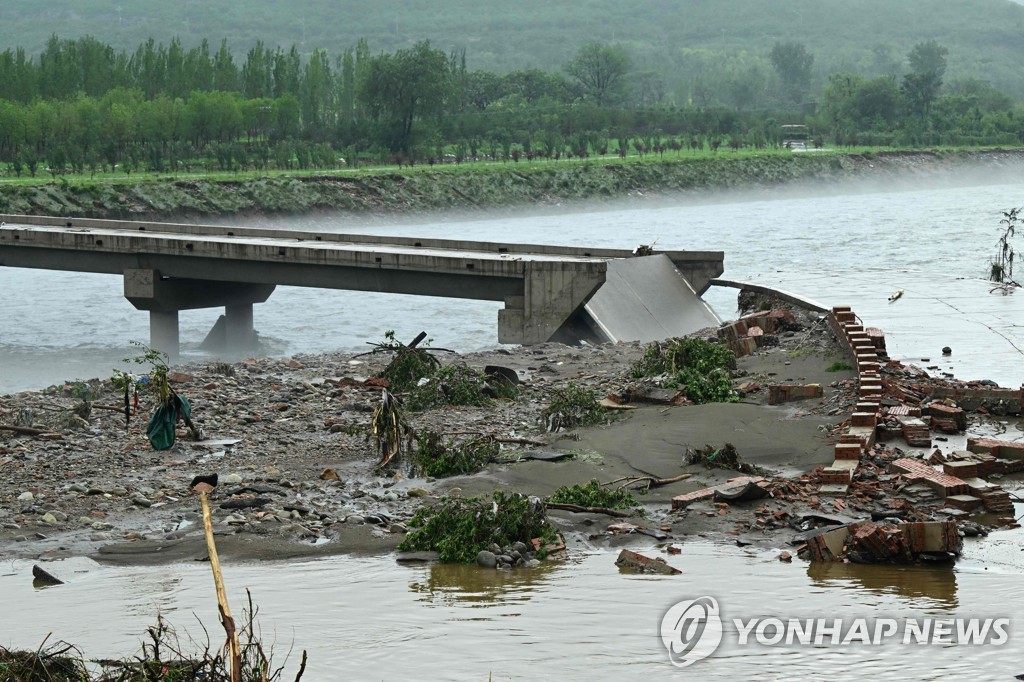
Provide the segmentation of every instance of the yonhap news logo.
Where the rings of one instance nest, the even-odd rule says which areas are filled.
[[[898,644],[909,645],[977,645],[1004,646],[1009,640],[1011,623],[1009,618],[834,618],[783,618],[773,616],[731,620],[738,646],[830,646]],[[676,603],[661,617],[660,634],[672,665],[686,667],[710,656],[718,649],[724,637],[724,627],[717,600],[707,595],[695,599]]]
[[[672,664],[679,667],[686,667],[712,654],[721,643],[723,631],[718,604],[714,598],[705,596],[697,599],[677,603],[666,612],[661,623],[661,636],[663,643],[668,650]]]

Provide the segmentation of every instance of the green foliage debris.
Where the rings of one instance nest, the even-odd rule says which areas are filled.
[[[551,404],[541,413],[541,419],[549,433],[577,427],[594,425],[604,422],[607,418],[607,412],[597,401],[592,391],[570,381],[567,387],[553,390]]]
[[[663,375],[668,377],[664,383],[668,387],[682,387],[689,399],[698,404],[714,402],[736,402],[740,398],[732,388],[729,370],[736,367],[735,354],[723,345],[698,338],[677,339],[664,342],[655,342],[646,347],[643,356],[631,367],[631,374],[635,379]]]
[[[440,369],[426,381],[412,389],[407,402],[410,409],[417,411],[446,405],[473,406],[483,407],[491,405],[493,401],[485,392],[486,383],[483,374],[469,367],[462,365],[449,365]]]
[[[385,334],[385,341],[376,345],[373,353],[389,352],[393,354],[393,358],[381,373],[380,376],[388,381],[392,392],[406,392],[415,388],[421,379],[431,377],[437,372],[439,365],[438,360],[426,350],[408,346],[396,340],[394,331],[388,330]]]
[[[842,361],[835,361],[831,365],[825,369],[826,372],[835,373],[833,372],[849,371],[853,369],[853,368],[848,362]]]
[[[419,509],[408,525],[413,529],[398,547],[399,551],[437,551],[443,563],[474,563],[480,551],[489,549],[493,543],[504,547],[519,541],[529,544],[533,538],[540,538],[546,542],[554,542],[557,532],[548,521],[544,504],[538,498],[530,498],[520,494],[496,491],[491,498],[477,497],[464,499],[447,497],[440,500],[436,505]]]
[[[486,436],[478,436],[465,440],[458,441],[452,440],[445,441],[443,437],[433,431],[425,431],[417,437],[416,450],[412,457],[413,464],[422,469],[425,475],[438,478],[475,473],[481,469],[487,462],[498,455],[500,446],[494,439]]]
[[[559,487],[548,500],[553,503],[570,504],[588,507],[598,507],[614,509],[628,509],[640,507],[640,503],[628,492],[620,490],[610,490],[601,486],[596,479],[584,484]]]

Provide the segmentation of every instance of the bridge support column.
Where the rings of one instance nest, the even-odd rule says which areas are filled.
[[[180,355],[179,331],[179,320],[177,311],[162,312],[158,311],[150,311],[150,348],[163,352],[173,361]]]
[[[253,322],[253,303],[247,304],[225,305],[225,346],[230,349],[250,349],[258,345]]]
[[[606,262],[570,263],[555,261],[526,262],[523,296],[506,297],[505,308],[499,311],[499,324],[498,337],[500,343],[534,344],[543,343],[553,339],[567,320],[588,301],[605,281],[607,266]]]
[[[137,309],[149,311],[151,316],[151,347],[175,357],[180,352],[178,317],[179,310],[218,307],[224,306],[226,314],[220,318],[203,343],[204,348],[230,352],[245,352],[253,350],[258,344],[253,325],[253,305],[268,300],[276,285],[163,277],[154,269],[131,269],[124,272],[124,284],[125,296]]]

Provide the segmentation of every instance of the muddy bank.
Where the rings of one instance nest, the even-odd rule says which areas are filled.
[[[407,414],[413,430],[491,435],[502,440],[501,452],[477,474],[434,479],[413,475],[405,461],[388,471],[374,469],[379,456],[368,436],[372,413],[382,393],[378,382],[370,381],[385,365],[387,356],[324,355],[175,367],[174,388],[192,402],[192,416],[206,440],[191,441],[182,429],[172,451],[153,451],[143,433],[150,406],[144,401],[127,430],[109,381],[99,391],[90,414],[77,416],[74,385],[0,397],[0,424],[28,423],[52,437],[0,432],[0,548],[6,556],[42,559],[84,554],[117,563],[160,563],[205,557],[198,501],[191,488],[195,476],[219,476],[213,495],[218,542],[227,557],[280,558],[336,553],[388,553],[404,538],[415,510],[444,496],[472,496],[504,489],[545,498],[560,486],[641,476],[663,479],[690,475],[639,496],[643,511],[627,519],[637,530],[608,515],[551,510],[550,516],[571,550],[651,543],[652,533],[663,545],[697,536],[776,547],[791,540],[796,529],[895,515],[888,504],[899,496],[903,518],[934,518],[946,503],[924,485],[906,486],[885,467],[899,457],[930,455],[932,448],[902,442],[880,443],[865,455],[849,498],[835,499],[817,493],[859,396],[855,375],[832,327],[817,313],[797,312],[798,323],[759,342],[753,354],[739,358],[730,380],[741,401],[698,405],[655,391],[608,413],[603,425],[548,433],[540,416],[556,392],[572,382],[619,401],[638,389],[630,369],[645,350],[640,344],[572,348],[555,344],[466,355],[441,354],[444,364],[499,365],[515,370],[523,380],[518,396],[481,407],[442,407]],[[738,471],[686,462],[687,452],[728,445],[777,486],[769,499],[731,503],[709,498],[679,507],[672,499],[737,477]],[[964,450],[967,435],[997,437],[1007,423],[971,412],[962,431],[936,437],[936,448],[948,454]],[[812,387],[806,400],[769,405],[773,385]],[[896,364],[884,371],[895,383],[915,374]],[[939,518],[959,518],[958,510],[947,510]],[[1003,486],[1016,487],[1016,477],[1008,475]]]
[[[894,178],[939,180],[943,177],[976,171],[1018,174],[1024,167],[1024,150],[975,150],[971,151],[915,152],[765,154],[732,158],[727,151],[714,158],[690,158],[668,154],[662,158],[628,162],[606,159],[583,162],[551,162],[511,163],[499,168],[450,167],[381,173],[345,172],[318,176],[245,179],[179,180],[169,177],[156,180],[107,182],[79,179],[29,185],[0,185],[0,213],[122,219],[207,220],[217,218],[330,212],[362,218],[441,210],[473,211],[506,206],[553,206],[567,203],[621,200],[651,201],[681,193],[826,185],[854,180],[890,183]]]

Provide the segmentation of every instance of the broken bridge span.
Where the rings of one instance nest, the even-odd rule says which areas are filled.
[[[716,251],[659,251],[640,256],[630,250],[402,237],[244,227],[28,216],[0,215],[0,266],[115,274],[123,277],[125,297],[138,309],[150,312],[150,345],[176,357],[179,351],[178,311],[223,306],[226,311],[210,335],[231,349],[245,350],[254,343],[253,304],[266,301],[278,285],[409,294],[504,302],[498,313],[498,339],[500,343],[533,344],[554,340],[645,341],[680,335],[719,323],[716,316],[699,297],[723,271],[724,254]]]

